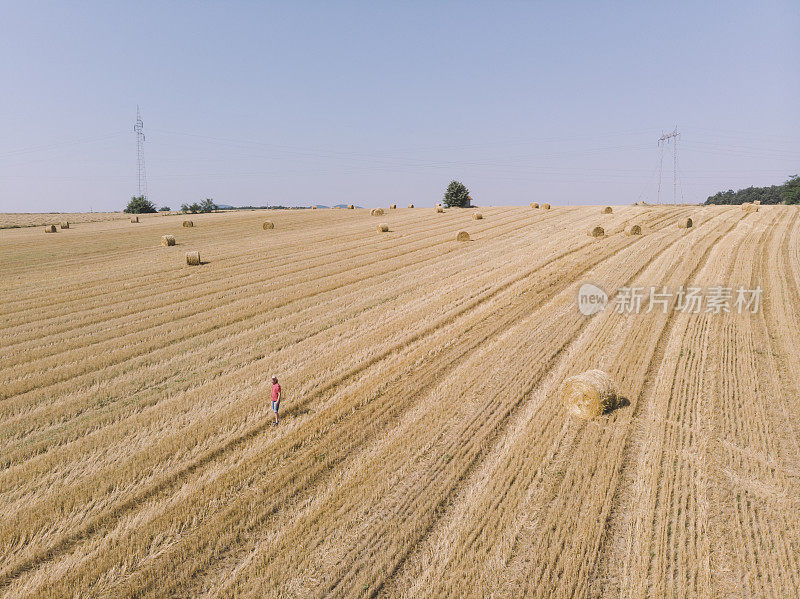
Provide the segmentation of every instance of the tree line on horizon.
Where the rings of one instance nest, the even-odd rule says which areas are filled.
[[[800,176],[792,175],[783,185],[774,185],[767,187],[749,187],[744,189],[723,191],[708,197],[704,205],[736,205],[758,201],[763,205],[774,204],[800,204]]]

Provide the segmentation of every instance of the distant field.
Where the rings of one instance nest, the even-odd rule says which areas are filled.
[[[0,213],[0,229],[40,226],[53,224],[57,225],[61,222],[66,221],[72,223],[84,223],[126,219],[128,215],[121,212],[100,212],[98,213]]]
[[[482,208],[483,220],[471,219],[472,210],[399,209],[374,218],[367,210],[272,211],[142,217],[137,225],[120,213],[97,215],[0,215],[0,224],[70,221],[78,226],[49,235],[39,228],[0,230],[0,597],[647,597],[796,597],[800,591],[800,224],[796,207],[770,206],[748,214],[739,207],[625,206],[601,216],[599,207],[555,207],[551,210],[514,207]],[[588,317],[576,309],[576,290],[587,280],[607,291],[634,286],[763,288],[761,308],[753,314],[645,310],[619,315],[610,308]],[[625,399],[624,406],[595,420],[581,422],[567,415],[556,393],[566,376],[599,367],[612,375]],[[275,372],[283,384],[282,422],[273,428],[267,377]],[[187,267],[185,253],[198,250],[204,265]],[[164,234],[175,235],[176,246],[161,246]],[[599,224],[605,235],[591,238],[586,232]],[[463,229],[473,241],[454,241]],[[643,235],[624,234],[635,223]]]

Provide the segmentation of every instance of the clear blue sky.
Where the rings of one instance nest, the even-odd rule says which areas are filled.
[[[0,32],[0,211],[119,210],[136,191],[136,147],[133,127],[137,103],[144,119],[149,196],[159,207],[212,198],[218,203],[307,205],[349,202],[370,206],[409,202],[433,205],[451,179],[464,180],[479,205],[507,205],[541,201],[555,203],[630,203],[639,199],[655,201],[659,135],[678,125],[680,191],[686,201],[699,201],[721,189],[780,183],[800,168],[800,2],[675,3],[521,2],[284,2],[3,2]],[[664,160],[665,199],[672,200],[672,156],[667,150]]]

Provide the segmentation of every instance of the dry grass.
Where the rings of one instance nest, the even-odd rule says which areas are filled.
[[[424,209],[392,212],[392,235],[377,235],[367,211],[304,210],[206,214],[181,245],[214,257],[200,268],[184,267],[177,252],[153,243],[179,228],[183,215],[88,223],[42,242],[41,227],[4,231],[0,237],[0,545],[0,597],[582,597],[796,597],[800,579],[799,495],[800,383],[800,215],[792,206],[773,206],[752,215],[729,207],[705,207],[690,235],[674,226],[698,208],[666,206],[617,207],[615,231],[639,223],[647,236],[609,235],[600,244],[584,234],[597,220],[597,207],[564,206],[549,212],[522,207],[482,207],[485,220],[472,222],[477,243],[452,243],[468,212],[451,210],[432,220]],[[763,286],[764,302],[754,314],[646,310],[636,314],[614,311],[613,290],[664,285],[672,293],[684,286]],[[597,367],[612,377],[625,401],[602,417],[586,421],[569,416],[557,395],[566,378]],[[609,292],[609,308],[588,318],[576,309],[576,290],[587,280]],[[279,375],[284,392],[281,425],[272,426],[267,376]],[[280,219],[265,251],[263,220]]]

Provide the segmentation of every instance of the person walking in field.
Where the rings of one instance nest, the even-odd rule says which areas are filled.
[[[277,426],[279,422],[279,409],[281,397],[281,387],[279,383],[277,378],[273,375],[271,378],[272,383],[271,388],[271,405],[275,416],[275,420],[274,425]]]

